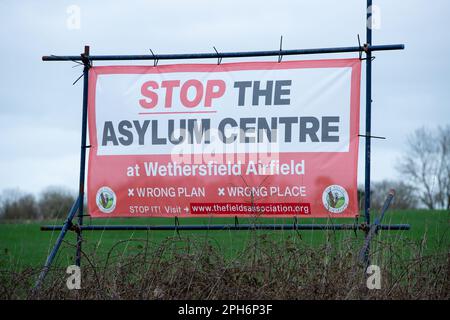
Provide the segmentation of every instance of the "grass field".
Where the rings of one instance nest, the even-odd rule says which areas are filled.
[[[148,239],[150,243],[156,246],[166,239],[172,237],[179,237],[195,239],[206,239],[219,249],[226,258],[232,258],[242,251],[250,239],[256,235],[265,235],[272,240],[281,240],[291,237],[304,245],[317,246],[331,241],[338,245],[345,239],[351,239],[358,245],[362,243],[363,235],[362,231],[356,234],[352,231],[298,231],[219,231],[180,231],[180,235],[173,231],[85,231],[83,235],[83,247],[84,251],[101,257],[105,255],[120,241],[130,239]],[[37,267],[43,264],[48,253],[56,239],[58,232],[42,232],[39,228],[43,224],[58,225],[63,224],[63,219],[51,221],[29,222],[0,222],[0,270],[17,271],[27,267]],[[387,211],[383,224],[406,223],[411,225],[411,231],[381,231],[377,239],[397,245],[400,254],[409,254],[408,249],[404,246],[405,240],[414,243],[422,243],[426,254],[438,253],[445,254],[450,250],[449,213],[444,211],[436,211],[416,210],[414,211]],[[87,217],[84,224],[147,224],[151,225],[164,224],[173,224],[175,220],[158,218],[146,219],[101,219],[91,220]],[[67,236],[55,264],[65,266],[73,264],[75,236],[71,231]],[[234,223],[234,218],[223,218],[209,219],[191,218],[179,220],[181,224],[206,224]],[[123,255],[142,249],[142,245],[137,241],[126,241],[115,246],[116,253]],[[259,223],[293,223],[290,219],[260,219]],[[324,219],[301,219],[299,223],[332,223]],[[354,219],[337,219],[334,223],[353,223]],[[249,223],[248,219],[240,219],[240,223]]]

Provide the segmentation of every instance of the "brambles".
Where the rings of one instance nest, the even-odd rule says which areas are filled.
[[[3,272],[0,277],[0,299],[30,298],[45,299],[370,299],[450,299],[448,272],[448,256],[440,254],[425,255],[421,249],[425,243],[406,242],[402,243],[380,242],[374,243],[372,261],[382,268],[382,290],[367,290],[364,270],[355,262],[358,244],[353,237],[337,243],[328,241],[317,248],[304,243],[298,235],[293,235],[281,241],[275,241],[267,235],[254,233],[243,250],[233,258],[225,258],[222,248],[208,238],[179,237],[168,238],[157,247],[146,239],[131,239],[118,242],[106,255],[96,256],[94,251],[84,257],[81,290],[68,290],[65,284],[67,276],[63,266],[52,270],[42,290],[35,295],[31,294],[31,287],[40,269],[27,269],[20,272]],[[405,248],[402,255],[395,251],[394,246]]]

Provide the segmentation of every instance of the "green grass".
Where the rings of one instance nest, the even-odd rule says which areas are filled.
[[[32,267],[41,266],[56,240],[59,232],[40,231],[40,225],[53,224],[59,225],[63,224],[63,219],[51,221],[29,222],[0,222],[0,270],[20,270],[26,267]],[[424,243],[424,250],[429,253],[447,253],[450,248],[449,221],[449,213],[444,211],[413,210],[415,211],[388,211],[383,222],[387,224],[408,223],[412,227],[410,231],[381,231],[377,239],[399,244],[407,240],[416,243]],[[357,242],[362,242],[363,235],[360,231],[356,234],[352,231],[298,231],[259,231],[255,232],[251,231],[179,231],[182,237],[196,239],[207,239],[221,248],[221,252],[227,257],[233,257],[243,249],[254,234],[264,234],[275,240],[281,240],[291,236],[305,244],[313,246],[323,244],[327,241],[333,241],[339,244],[345,239],[352,238]],[[170,237],[179,237],[175,231],[87,231],[83,233],[85,251],[90,253],[95,250],[98,256],[104,256],[119,240],[134,239],[148,239],[155,246]],[[85,224],[135,224],[144,225],[173,224],[175,220],[166,218],[130,219],[93,219],[85,218]],[[73,264],[75,237],[74,232],[69,232],[57,259],[57,264],[66,265]],[[234,218],[189,218],[180,220],[180,224],[234,224]],[[137,240],[136,242],[125,242],[117,247],[115,253],[124,254],[143,247]],[[298,223],[354,223],[354,219],[339,219],[332,221],[325,219],[300,219]],[[292,219],[260,219],[257,223],[292,223]],[[249,223],[249,219],[240,219],[240,223]]]

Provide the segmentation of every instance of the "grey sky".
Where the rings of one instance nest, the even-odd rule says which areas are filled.
[[[38,1],[2,0],[0,4],[0,43],[2,62],[0,85],[1,106],[0,111],[0,189],[15,188],[37,193],[48,185],[60,185],[76,190],[78,178],[82,88],[81,81],[73,87],[72,83],[81,73],[81,67],[73,68],[70,62],[42,62],[40,56],[50,54],[62,55],[79,54],[88,43],[93,54],[146,54],[151,47],[157,53],[213,52],[212,45],[222,51],[237,51],[278,49],[280,35],[284,36],[283,45],[285,49],[342,46],[356,46],[358,32],[365,40],[365,0],[234,1],[148,1]],[[373,142],[373,179],[398,178],[394,164],[401,154],[407,135],[417,128],[425,125],[431,128],[450,123],[450,47],[447,27],[450,0],[421,1],[417,0],[373,0],[381,10],[381,29],[374,31],[374,44],[405,43],[406,51],[377,53],[374,63],[373,94],[373,135],[387,136],[388,140]],[[71,30],[66,25],[69,15],[66,11],[71,4],[81,8],[81,29]],[[360,141],[359,182],[363,181],[363,140]],[[364,103],[361,107],[361,133],[364,129]],[[357,56],[357,54],[330,56],[336,58]],[[305,59],[310,57],[286,58],[284,60]],[[323,55],[309,58],[331,58]],[[224,62],[237,60],[225,58]],[[277,60],[273,57],[261,60]]]

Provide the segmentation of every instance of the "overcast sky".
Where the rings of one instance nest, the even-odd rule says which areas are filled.
[[[42,62],[41,55],[72,55],[81,53],[85,44],[91,45],[91,54],[148,54],[150,48],[157,53],[213,52],[213,46],[222,51],[272,50],[278,48],[280,35],[283,35],[283,48],[290,49],[357,45],[357,33],[365,40],[365,0],[308,0],[286,1],[236,0],[216,1],[211,0],[183,1],[43,1],[1,0],[0,5],[0,52],[2,66],[0,84],[0,189],[17,188],[38,194],[44,187],[57,185],[76,190],[78,182],[81,118],[82,80],[73,87],[72,83],[83,71],[70,62]],[[432,128],[450,123],[450,47],[447,26],[450,0],[373,0],[381,12],[380,29],[374,31],[374,44],[405,43],[406,51],[378,52],[373,65],[373,134],[388,137],[385,141],[373,140],[372,179],[399,178],[395,170],[395,163],[404,149],[407,135],[423,125]],[[360,141],[359,182],[364,180],[363,139]],[[80,9],[80,29],[73,24],[70,5]],[[365,105],[361,103],[361,132],[364,132],[364,119]],[[331,57],[324,56],[284,58],[286,60]],[[335,58],[357,57],[357,54],[331,56]],[[275,61],[277,57],[261,59]],[[365,93],[363,84],[362,103]]]

